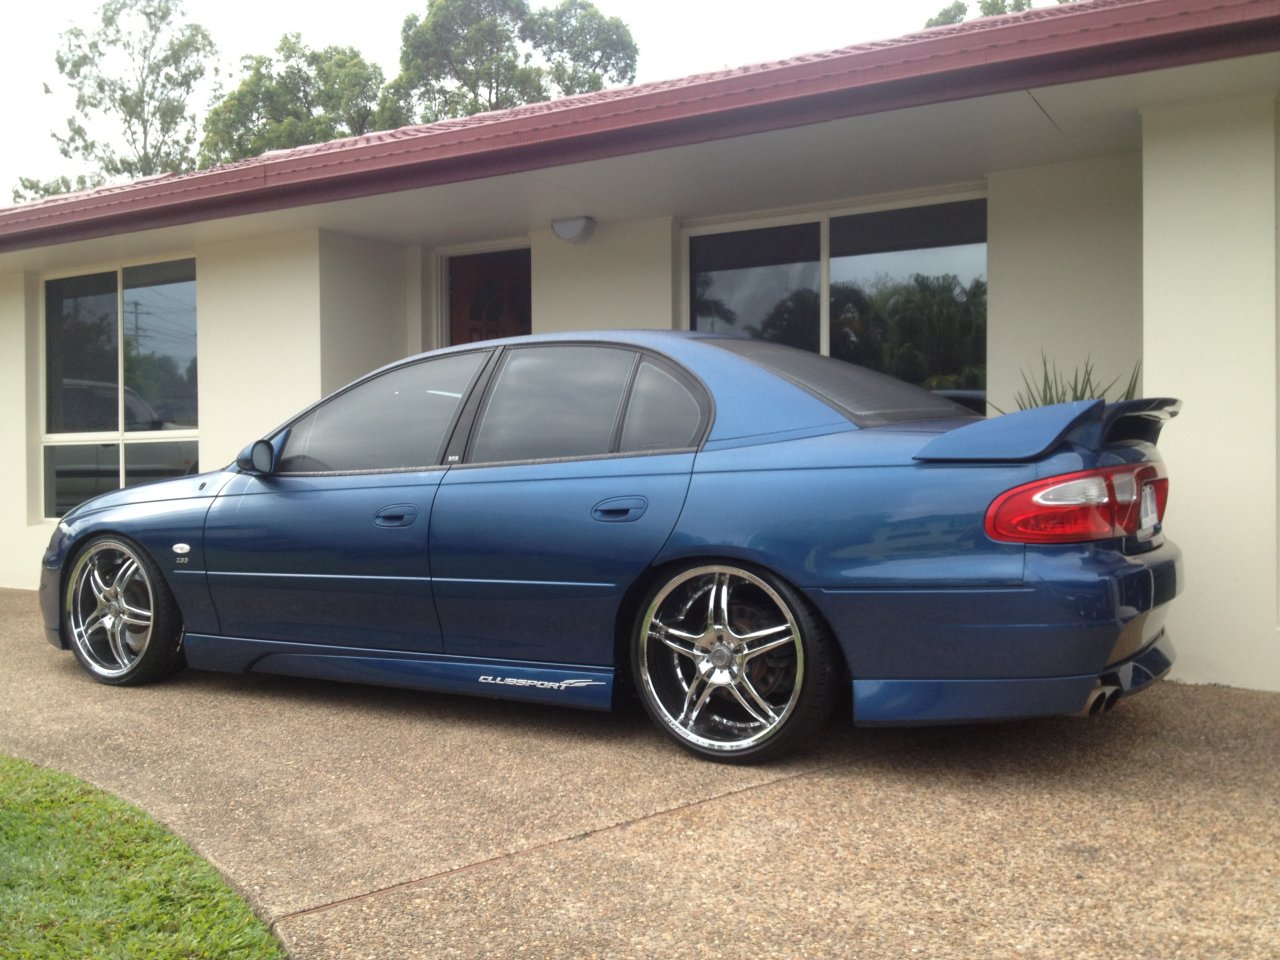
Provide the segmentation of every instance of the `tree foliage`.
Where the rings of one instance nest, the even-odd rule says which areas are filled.
[[[956,388],[977,389],[985,385],[987,281],[976,277],[966,286],[953,274],[915,274],[901,280],[885,276],[870,284],[838,283],[831,284],[831,356],[875,369],[930,389]]]
[[[1032,0],[978,0],[978,17],[986,17],[1023,12],[1032,9]],[[926,28],[959,23],[969,18],[968,4],[961,0],[955,0],[926,22]],[[1076,0],[1055,0],[1059,5],[1074,2]]]
[[[249,56],[242,58],[243,81],[211,109],[205,121],[200,160],[202,167],[254,156],[269,150],[288,148],[361,134],[403,124],[408,119],[384,93],[384,76],[378,65],[369,64],[355,48],[331,46],[321,50],[310,50],[296,33],[283,36],[273,56]]]
[[[546,61],[547,76],[555,94],[563,96],[598,91],[607,84],[626,85],[634,82],[638,49],[627,26],[620,18],[605,16],[588,0],[564,0],[557,7],[534,12],[528,24],[525,35]]]
[[[94,169],[73,181],[67,176],[44,182],[34,178],[22,178],[22,187],[13,194],[16,201],[96,185],[109,180],[188,171],[193,168],[197,123],[188,103],[196,86],[204,77],[217,48],[204,27],[184,21],[181,0],[107,0],[97,11],[97,26],[90,32],[74,26],[61,35],[62,46],[55,58],[58,69],[75,95],[75,115],[68,119],[65,134],[53,133],[63,156],[87,163]],[[111,136],[100,135],[97,128],[110,129]]]
[[[542,101],[551,97],[598,90],[608,83],[627,84],[634,80],[637,49],[628,27],[619,19],[606,17],[588,0],[565,0],[552,9],[533,11],[525,0],[430,0],[424,17],[408,16],[402,28],[401,73],[391,85],[392,92],[414,116],[428,122]]]

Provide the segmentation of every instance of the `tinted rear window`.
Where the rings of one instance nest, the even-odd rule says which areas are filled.
[[[974,417],[974,413],[958,404],[895,378],[839,360],[761,340],[745,339],[716,339],[704,341],[751,361],[792,382],[834,407],[858,425],[865,427],[910,421]]]

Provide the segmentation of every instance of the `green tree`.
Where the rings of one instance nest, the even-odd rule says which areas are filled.
[[[197,127],[195,116],[187,107],[195,87],[204,77],[217,50],[205,27],[184,21],[181,0],[107,0],[97,11],[98,26],[90,32],[76,26],[61,34],[62,46],[55,58],[58,69],[75,94],[75,115],[68,119],[66,134],[53,133],[63,156],[90,164],[94,169],[74,181],[66,177],[46,181],[24,177],[13,198],[17,201],[99,184],[112,179],[130,179],[193,169]],[[100,140],[96,128],[111,128],[111,135]]]
[[[925,27],[928,28],[959,23],[965,20],[968,14],[966,3],[961,0],[957,0],[941,10],[938,14],[926,21]]]
[[[274,56],[246,56],[241,61],[245,76],[238,86],[212,107],[205,121],[200,159],[201,167],[255,156],[269,150],[290,148],[402,125],[409,121],[397,104],[384,93],[384,78],[380,67],[368,63],[355,48],[332,46],[319,51],[309,49],[297,33],[282,36]]]
[[[1032,0],[978,0],[978,17],[985,17],[1024,12],[1033,8]],[[961,0],[957,0],[944,8],[935,16],[926,22],[926,28],[959,23],[969,18],[968,4]],[[1059,5],[1074,2],[1076,0],[1055,0]]]
[[[431,0],[425,18],[409,15],[402,28],[401,74],[397,81],[398,92],[410,98],[424,122],[497,110],[546,99],[542,70],[532,62],[532,54],[519,46],[520,31],[530,15],[525,0]]]
[[[634,82],[638,49],[628,27],[620,18],[605,16],[588,0],[564,0],[557,7],[534,12],[521,34],[545,57],[547,78],[558,94],[564,96],[601,90],[607,84],[628,85]]]
[[[414,116],[428,122],[542,101],[549,97],[601,89],[605,83],[629,83],[634,79],[637,50],[628,28],[619,18],[606,18],[588,0],[565,0],[553,9],[533,11],[525,0],[429,0],[425,17],[409,16],[402,27],[401,72],[389,89]]]

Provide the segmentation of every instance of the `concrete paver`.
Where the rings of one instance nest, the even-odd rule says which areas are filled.
[[[592,957],[1194,957],[1273,958],[1280,955],[1280,694],[1166,683],[1103,718],[912,730],[854,730],[843,718],[804,756],[771,766],[738,768],[697,761],[668,744],[637,710],[611,715],[283,678],[186,673],[156,686],[121,690],[98,685],[42,639],[33,593],[0,590],[0,649],[9,668],[0,677],[0,750],[77,774],[138,804],[169,825],[222,870],[275,928],[296,960],[339,958]]]

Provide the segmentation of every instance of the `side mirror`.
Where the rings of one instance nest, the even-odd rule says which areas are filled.
[[[266,475],[273,472],[275,455],[274,447],[269,441],[262,439],[255,442],[241,452],[236,461],[237,466],[243,471],[256,474]]]

